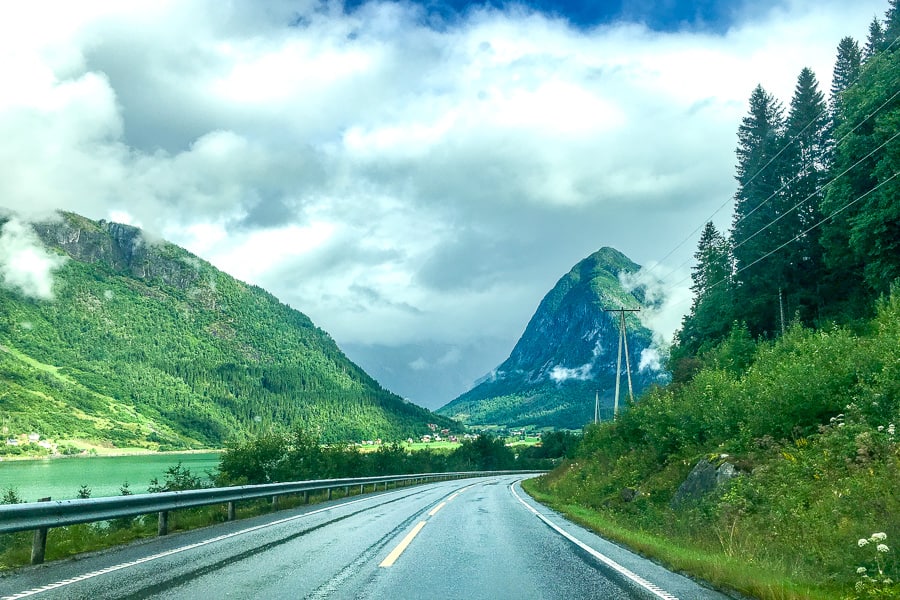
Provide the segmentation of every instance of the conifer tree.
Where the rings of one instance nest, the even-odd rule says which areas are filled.
[[[789,143],[785,151],[789,184],[779,197],[784,203],[778,211],[780,220],[773,228],[779,244],[790,242],[779,253],[784,272],[783,305],[789,317],[798,314],[803,322],[811,325],[818,315],[821,299],[819,284],[822,274],[821,248],[819,242],[819,229],[815,227],[821,219],[821,191],[825,182],[830,142],[828,113],[824,97],[818,88],[818,83],[812,70],[805,68],[801,71],[791,102],[785,132]]]
[[[765,257],[781,243],[772,230],[762,230],[776,220],[784,203],[779,196],[783,181],[784,163],[782,158],[784,119],[780,102],[758,85],[751,94],[749,114],[744,118],[738,132],[737,169],[738,190],[735,196],[735,211],[731,234],[731,240],[736,271],[735,280],[735,302],[742,307],[748,326],[754,335],[775,331],[779,290],[786,285],[783,255],[777,254]]]
[[[889,0],[889,7],[886,13],[885,19],[883,43],[885,48],[895,49],[897,44],[895,43],[900,34],[900,0]]]
[[[863,60],[867,61],[884,48],[885,44],[885,32],[879,19],[875,16],[869,26],[867,42],[863,51]]]
[[[704,345],[711,347],[726,336],[735,315],[730,297],[732,292],[732,263],[729,242],[715,227],[712,222],[708,222],[702,231],[697,250],[694,255],[696,262],[691,274],[692,284],[691,289],[694,295],[693,303],[689,313],[683,318],[681,330],[678,334],[679,354],[695,355]]]
[[[842,111],[841,94],[855,82],[859,77],[862,60],[862,54],[858,44],[854,38],[847,36],[842,39],[837,48],[837,54],[832,81],[830,103],[830,109],[832,121],[835,127],[840,123]]]

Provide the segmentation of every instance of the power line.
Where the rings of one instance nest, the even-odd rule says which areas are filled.
[[[794,135],[788,143],[747,181],[744,185],[748,185],[765,170],[815,122],[829,110],[826,104],[804,127],[801,131]],[[660,265],[686,243],[711,220],[724,208],[734,201],[732,197],[724,202],[708,217],[702,223],[658,261],[656,261],[655,266]],[[847,137],[885,107],[889,103],[900,94],[900,89],[880,106],[869,114],[851,130],[834,143],[839,144]],[[751,211],[733,224],[735,225],[754,212],[798,178],[795,177],[784,185]],[[689,258],[667,273],[662,279],[669,277],[682,267],[691,262],[693,258]],[[878,53],[887,53],[900,39],[899,35],[885,48]],[[860,81],[862,74],[862,68],[856,78],[847,87],[848,89]]]
[[[835,146],[839,145],[843,141],[871,118],[876,115],[886,106],[900,94],[900,88],[893,95],[876,109],[871,112],[851,130],[843,135],[841,138],[834,142]],[[733,223],[732,228],[751,215],[775,197],[800,177],[800,175],[798,174],[782,185],[779,189],[774,192],[749,212],[741,217]],[[721,206],[715,211],[711,217],[705,220],[702,225],[698,227],[686,238],[671,251],[660,261],[656,264],[661,264],[665,259],[672,254],[685,243],[691,239],[705,224],[711,220],[712,216],[715,216],[727,203],[732,201],[734,199],[731,199]],[[684,266],[693,261],[693,257],[690,257],[671,270],[661,277],[663,281],[675,273]],[[801,204],[818,193],[820,191],[831,184],[838,177],[846,173],[846,171],[825,184],[821,188],[805,199]],[[754,233],[749,237],[735,247],[736,248],[745,243],[754,237],[769,226],[775,222],[773,222]],[[685,281],[687,279],[682,279],[672,287],[676,287]],[[784,214],[788,214],[794,210],[798,205]],[[873,153],[871,153],[861,160],[864,160]],[[860,163],[855,163],[854,167]],[[815,122],[815,119],[809,123]],[[781,218],[780,216],[776,221]]]
[[[797,235],[791,239],[752,262],[733,272],[732,277],[757,264],[799,239],[857,203],[876,191],[884,185],[900,175],[900,171],[898,171],[869,190],[841,207]],[[710,290],[728,281],[730,277],[725,277],[715,282],[706,289]],[[674,305],[685,303],[686,299]]]
[[[810,194],[787,211],[778,216],[770,222],[732,248],[732,250],[739,248],[770,227],[794,211],[810,199],[818,195],[841,177],[862,163],[900,135],[900,130],[890,138],[858,161],[853,165],[849,167],[816,190]],[[900,94],[900,89],[897,93]]]
[[[879,183],[871,189],[821,220],[782,245],[767,253],[753,262],[735,271],[735,275],[755,265],[788,245],[804,236],[808,233],[863,199],[899,175],[900,172],[896,172],[888,178]],[[719,283],[726,280],[722,279]]]
[[[730,248],[732,252],[746,243],[758,235],[795,210],[810,199],[818,195],[841,177],[845,175],[884,147],[893,140],[900,136],[900,130],[894,135],[868,154],[821,186],[786,212],[778,216],[738,244]],[[677,288],[692,277],[688,276],[671,285],[666,288],[665,292],[669,292]],[[735,272],[735,275],[743,270],[743,268]]]

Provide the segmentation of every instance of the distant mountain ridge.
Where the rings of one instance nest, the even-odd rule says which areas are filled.
[[[303,315],[256,286],[243,284],[174,244],[149,241],[138,228],[64,213],[58,219],[32,225],[31,241],[53,256],[67,258],[54,274],[54,299],[31,298],[7,284],[0,289],[0,431],[9,438],[35,432],[46,438],[69,442],[164,449],[222,446],[229,439],[269,430],[300,426],[318,435],[324,441],[345,441],[376,438],[399,439],[428,431],[428,422],[448,426],[450,422],[387,391],[342,353],[331,337]],[[10,219],[0,218],[0,237],[11,234]]]
[[[479,382],[475,387],[438,410],[440,414],[471,424],[526,425],[580,428],[593,418],[595,395],[599,394],[603,408],[602,415],[608,418],[613,404],[619,333],[619,315],[604,309],[639,308],[645,299],[642,288],[627,292],[620,280],[620,275],[637,273],[640,267],[616,249],[604,247],[575,265],[543,299],[508,359]],[[642,353],[652,346],[652,333],[631,313],[627,313],[627,338],[635,395],[652,382],[665,379],[666,374],[647,368],[640,371]],[[627,394],[627,384],[623,374],[619,401],[623,404]]]

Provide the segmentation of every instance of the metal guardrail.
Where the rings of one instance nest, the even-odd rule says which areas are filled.
[[[402,482],[415,483],[484,476],[535,473],[540,471],[478,471],[462,472],[414,474],[320,480],[189,490],[120,496],[0,505],[0,534],[34,530],[35,534],[32,550],[32,565],[43,562],[47,533],[50,528],[158,513],[158,535],[168,534],[168,511],[218,504],[228,504],[228,519],[233,520],[235,516],[234,506],[236,502],[270,497],[275,505],[279,496],[302,493],[306,494],[325,491],[329,500],[333,490],[359,485],[361,494],[369,484],[374,492],[381,483],[387,488],[388,484]]]

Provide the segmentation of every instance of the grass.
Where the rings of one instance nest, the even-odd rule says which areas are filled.
[[[834,600],[841,597],[840,590],[817,581],[797,581],[789,565],[758,562],[754,563],[692,544],[690,540],[675,539],[631,527],[622,516],[606,511],[597,511],[578,505],[563,502],[551,495],[537,489],[537,480],[527,480],[522,483],[523,487],[532,497],[566,516],[570,520],[661,564],[672,571],[683,573],[695,579],[708,583],[711,587],[728,592],[732,591],[761,600]]]

